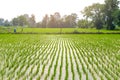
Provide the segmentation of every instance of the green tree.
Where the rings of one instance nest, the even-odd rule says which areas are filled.
[[[50,18],[48,23],[48,27],[51,28],[56,28],[57,24],[56,26],[56,21],[54,15],[50,15]]]
[[[23,26],[27,25],[27,21],[25,17],[22,15],[18,17],[19,26]]]
[[[42,23],[43,22],[37,22],[36,25],[36,27],[43,28]]]
[[[101,29],[103,25],[104,17],[104,13],[103,12],[104,8],[104,4],[96,3],[92,4],[91,6],[85,7],[83,11],[82,12],[83,16],[84,14],[84,18],[85,16],[87,20],[91,20],[94,24],[94,25],[96,28],[97,29]]]
[[[61,16],[59,12],[55,12],[52,16],[51,14],[50,17],[48,21],[48,27],[55,28],[59,28],[61,23]]]
[[[117,5],[119,5],[119,1],[117,0],[105,0],[105,4],[104,11],[105,12],[106,20],[107,29],[111,30],[115,29],[115,25],[114,24],[113,25],[114,21],[115,16],[113,15],[116,10],[118,10],[119,6]]]
[[[76,26],[77,14],[75,13],[70,14],[72,15],[65,15],[63,19],[64,25],[66,27],[71,27],[72,28]]]
[[[36,27],[35,15],[33,13],[29,19],[29,23],[28,21],[30,27]]]
[[[3,26],[4,22],[4,19],[2,18],[0,18],[0,26]]]
[[[120,9],[117,10],[111,15],[114,16],[114,23],[120,27]]]
[[[7,20],[4,21],[4,26],[11,26],[11,23]]]
[[[11,21],[13,26],[19,26],[19,19],[17,18],[13,18],[12,21]]]
[[[76,13],[72,13],[71,16],[71,25],[74,27],[76,27],[76,24],[77,20],[76,22],[77,18],[78,18]]]
[[[45,28],[47,28],[49,20],[49,18],[47,14],[46,13],[45,17],[43,17],[42,23],[42,27]]]
[[[59,28],[60,26],[61,20],[61,16],[59,12],[55,12],[54,14],[55,22],[56,27]]]
[[[27,23],[26,18],[22,15],[18,16],[17,18],[13,18],[12,21],[13,26],[23,26],[27,25]]]
[[[77,26],[80,28],[84,28],[93,27],[91,25],[91,21],[89,21],[85,19],[80,19],[79,21],[78,19]]]

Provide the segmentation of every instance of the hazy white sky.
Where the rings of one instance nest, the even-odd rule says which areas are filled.
[[[30,14],[28,15],[34,14],[36,16],[36,20],[39,21],[40,21],[45,14],[53,14],[55,12],[60,12],[61,15],[75,13],[79,14],[77,15],[80,16],[80,11],[84,9],[84,7],[92,4],[93,3],[99,2],[100,3],[104,3],[104,0],[0,0],[0,18],[2,18],[10,20],[15,17],[22,14]]]

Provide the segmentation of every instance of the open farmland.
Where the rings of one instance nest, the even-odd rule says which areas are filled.
[[[61,34],[59,33],[64,34],[68,33],[66,34],[76,33],[99,33],[97,32],[104,33],[116,33],[120,34],[120,29],[116,30],[108,30],[102,29],[98,31],[97,29],[93,28],[32,28],[26,27],[24,28],[20,27],[16,27],[10,26],[12,27],[0,27],[0,33],[14,33],[14,28],[15,28],[17,33],[30,33],[45,34]]]
[[[102,35],[94,34],[84,34],[78,35],[74,34],[64,35],[50,35],[30,34],[0,34],[0,80],[120,80],[120,35],[118,34],[109,34],[111,35],[105,34],[100,34]]]

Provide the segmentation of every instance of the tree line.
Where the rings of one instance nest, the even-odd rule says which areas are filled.
[[[73,28],[77,27],[82,28],[93,28],[100,29],[105,28],[109,30],[113,30],[117,27],[115,26],[120,26],[120,9],[119,7],[120,1],[116,0],[105,0],[105,3],[104,4],[96,3],[93,4],[84,8],[85,9],[80,12],[82,13],[84,18],[82,19],[78,19],[78,15],[76,13],[72,13],[69,15],[64,15],[62,18],[59,12],[55,12],[55,13],[50,15],[46,14],[43,18],[42,21],[38,22],[35,21],[35,16],[33,13],[30,17],[28,14],[21,15],[14,18],[11,21],[5,20],[2,18],[0,18],[0,25],[3,26],[24,26],[22,27],[27,26],[32,27],[49,28]]]

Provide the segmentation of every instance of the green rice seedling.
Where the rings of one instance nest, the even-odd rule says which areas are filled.
[[[75,35],[70,34],[60,35],[56,35],[52,34],[50,35],[30,34],[15,34],[17,35],[11,34],[1,34],[0,37],[0,51],[3,56],[2,59],[0,55],[0,79],[4,80],[6,79],[5,76],[9,76],[10,78],[7,79],[11,79],[9,80],[16,78],[15,75],[16,74],[18,75],[17,79],[21,79],[26,77],[24,72],[27,72],[24,70],[28,70],[28,68],[32,65],[39,65],[36,63],[40,63],[41,68],[40,74],[38,74],[39,73],[37,69],[35,73],[33,73],[34,72],[27,74],[32,77],[33,77],[33,74],[36,74],[37,76],[38,80],[42,79],[40,78],[38,78],[38,75],[42,75],[41,74],[43,71],[42,69],[46,70],[47,68],[48,72],[47,71],[45,75],[43,72],[42,78],[43,75],[49,77],[50,74],[53,68],[54,72],[55,73],[51,74],[55,76],[59,74],[59,80],[61,80],[63,77],[62,73],[64,69],[62,69],[64,65],[63,57],[66,59],[66,56],[67,56],[67,65],[65,60],[65,64],[66,65],[72,69],[71,63],[72,65],[76,65],[76,67],[73,66],[72,74],[72,76],[74,72],[74,76],[77,78],[81,71],[82,72],[84,72],[87,76],[87,73],[88,69],[91,75],[92,73],[92,78],[95,79],[97,79],[97,77],[102,78],[102,77],[106,79],[119,79],[120,74],[119,67],[119,61],[116,57],[116,56],[119,52],[120,39],[120,35],[114,34],[109,35],[107,34],[100,34],[102,35],[94,34],[95,35],[91,34],[82,35],[84,34],[79,35],[73,34]],[[56,56],[54,56],[56,50],[61,50],[65,50],[61,52],[62,53],[67,53],[67,55],[61,57],[62,58],[60,64],[61,65],[53,65],[53,62],[59,64],[56,62]],[[69,55],[71,55],[72,62],[70,62],[70,66],[68,63]],[[6,71],[4,72],[6,73],[1,75],[2,70]],[[60,68],[59,72],[57,72],[56,68]],[[42,68],[47,65],[46,69]],[[68,78],[69,76],[70,75],[68,71]],[[54,70],[53,66],[54,67],[57,66]],[[83,76],[83,74],[81,73],[81,76]],[[50,65],[48,65],[49,63],[50,61]],[[58,52],[58,54],[60,53],[60,52]],[[57,58],[60,58],[60,55],[59,57]],[[59,61],[61,59],[57,60]],[[89,68],[93,67],[92,68],[92,69]],[[82,70],[79,69],[82,68]],[[77,72],[74,71],[77,70]],[[79,73],[78,74],[78,75],[75,74]],[[106,77],[107,75],[108,77],[108,78]],[[59,45],[60,47],[57,46]],[[71,54],[69,53],[72,52]],[[50,69],[48,68],[51,67]],[[52,66],[51,64],[52,62]],[[93,74],[92,72],[93,70]]]
[[[84,65],[82,63],[82,69],[84,73],[85,75],[86,73],[86,71]]]
[[[54,66],[54,72],[53,76],[55,77],[56,73],[57,66],[58,66],[59,54],[58,55],[56,59],[58,60],[56,60],[56,64]]]
[[[89,80],[88,73],[86,73],[86,80]]]
[[[75,60],[76,65],[76,69],[77,69],[79,75],[79,79],[81,79],[82,76],[80,70],[79,69],[79,65],[76,58],[75,53],[76,52],[73,52],[73,56]],[[76,51],[76,47],[71,45],[72,49],[75,49]]]
[[[40,80],[40,76],[38,76],[36,80]]]
[[[92,73],[93,79],[96,80],[97,80],[94,73]]]
[[[75,79],[75,75],[73,65],[72,55],[70,53],[70,59],[71,65],[72,77],[73,75],[72,79],[74,80]],[[70,46],[69,49],[70,51]]]
[[[59,79],[60,80],[61,80],[62,69],[63,65],[63,51],[65,50],[62,50],[61,59],[60,68]],[[63,46],[62,45],[62,47],[63,47]]]
[[[106,73],[106,76],[107,80],[111,80],[110,75],[109,77]]]
[[[100,76],[101,80],[104,80],[103,76]]]
[[[22,78],[22,80],[26,80],[27,79],[26,76]]]
[[[25,64],[21,64],[21,66],[19,70],[21,71],[23,69],[24,65]]]
[[[42,71],[40,77],[43,75],[45,67],[45,65],[43,65]]]
[[[46,57],[44,58],[42,58],[42,65],[46,59],[47,59],[50,54],[49,53],[45,55],[47,56],[43,55]],[[52,48],[49,49],[52,51]]]
[[[80,70],[79,69],[79,65],[77,61],[74,53],[73,54],[74,58],[77,66],[76,67],[79,75],[79,79],[81,80],[82,75],[81,74]]]
[[[67,52],[65,56],[66,58],[65,62],[66,60],[66,67],[65,65],[66,73],[65,80],[68,80],[68,63],[67,56]]]
[[[47,78],[50,74],[50,71],[53,65],[55,55],[56,55],[54,52],[56,52],[56,48],[54,51],[53,54],[50,66],[49,65],[48,73],[45,77],[46,80]],[[45,66],[47,64],[46,62]],[[51,80],[53,78],[52,76]],[[49,60],[48,59],[48,61],[49,61]]]
[[[45,77],[48,78],[46,77],[50,75],[50,70],[51,70],[54,58],[54,57],[55,53],[53,56],[51,54],[52,60],[48,70],[48,75]]]
[[[30,80],[33,80],[32,76],[30,76]]]
[[[40,64],[39,62],[36,73],[35,72],[36,76],[39,72]]]

